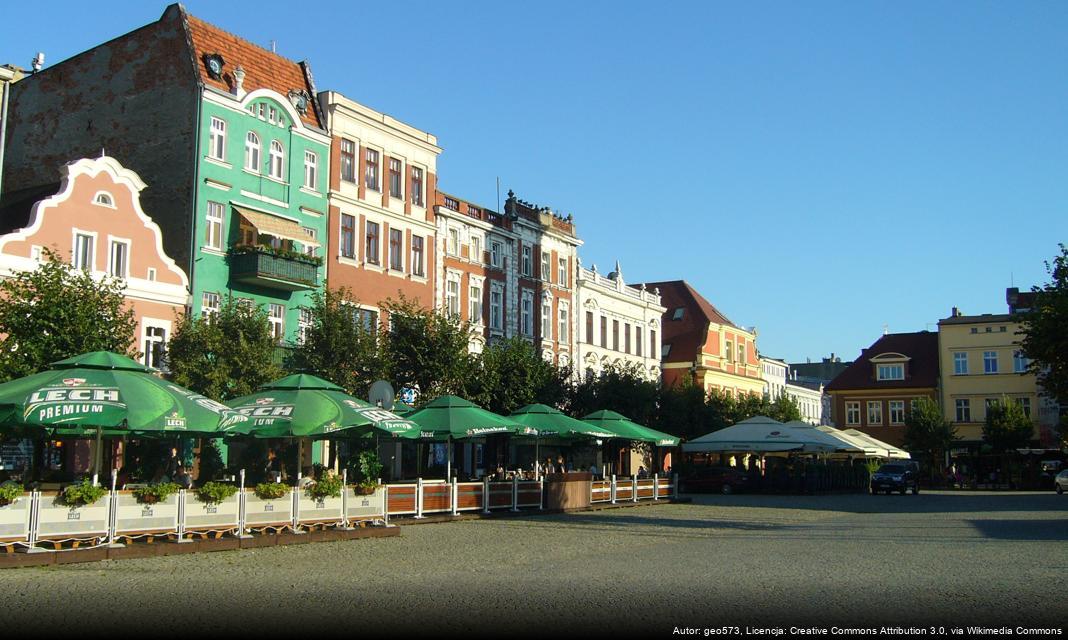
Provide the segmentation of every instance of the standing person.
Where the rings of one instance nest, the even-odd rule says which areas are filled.
[[[172,447],[170,450],[170,455],[164,465],[163,477],[163,481],[168,482],[175,481],[183,467],[182,462],[178,455],[178,451],[177,447]]]
[[[559,473],[565,473],[566,471],[565,463],[564,458],[562,454],[559,454],[557,460],[557,467]]]

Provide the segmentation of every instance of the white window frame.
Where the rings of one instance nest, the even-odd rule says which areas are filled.
[[[304,307],[300,307],[298,317],[298,344],[304,344],[307,338],[307,331],[314,326],[314,317],[311,309]]]
[[[245,150],[245,163],[244,168],[249,171],[260,173],[262,170],[260,162],[262,151],[262,146],[258,135],[252,131],[246,133]]]
[[[877,381],[899,381],[904,380],[904,363],[877,363],[876,368],[876,377]]]
[[[491,240],[490,245],[490,260],[491,266],[499,268],[501,267],[501,260],[503,252],[503,243],[495,240]]]
[[[472,235],[470,239],[470,260],[478,264],[483,264],[483,257],[482,240],[481,236],[476,235]]]
[[[405,254],[405,234],[404,230],[400,228],[390,227],[389,232],[389,239],[387,240],[389,251],[388,268],[392,271],[403,273],[405,262],[404,258]],[[394,251],[393,238],[394,233],[399,233],[400,239],[396,251]],[[398,266],[394,266],[394,257],[399,257],[395,264]],[[394,256],[395,252],[400,256]]]
[[[882,401],[867,401],[866,405],[867,413],[867,424],[874,426],[881,426],[884,424],[883,419]]]
[[[279,140],[272,140],[269,149],[269,176],[274,179],[281,181],[285,181],[285,148]]]
[[[95,262],[98,237],[98,233],[94,231],[87,231],[75,228],[72,231],[72,265],[77,269],[86,270],[90,272],[95,271]],[[79,237],[85,237],[90,239],[89,254],[87,257],[83,255],[79,241]],[[86,261],[88,265],[83,265]]]
[[[522,247],[521,274],[526,277],[532,277],[532,248],[529,244]]]
[[[413,235],[411,240],[412,246],[411,256],[412,264],[412,276],[420,278],[426,278],[425,265],[425,257],[427,242],[426,237],[419,235]],[[415,238],[422,240],[420,250],[416,253],[415,246]]]
[[[446,254],[452,256],[459,256],[460,236],[459,229],[452,227],[447,228],[446,247]]]
[[[318,154],[309,150],[305,150],[304,159],[304,188],[311,190],[317,190],[317,180],[318,174],[317,170],[318,164]]]
[[[94,205],[112,209],[116,209],[115,200],[114,196],[110,193],[106,191],[99,191],[93,196],[92,203]]]
[[[489,323],[492,330],[503,330],[503,309],[504,293],[502,284],[495,281],[491,281],[490,286],[490,296],[489,300],[490,308]]]
[[[848,426],[861,424],[861,403],[858,401],[845,401],[846,425]]]
[[[132,240],[108,235],[108,258],[106,271],[109,276],[122,279],[129,279]],[[113,270],[115,255],[115,249],[117,245],[122,245],[125,250],[123,269],[123,273],[119,274],[114,273]]]
[[[984,367],[984,374],[988,375],[999,374],[999,359],[997,351],[984,351],[983,355]]]
[[[227,124],[225,120],[212,115],[210,123],[209,154],[210,158],[224,162],[226,161],[226,132]]]
[[[223,248],[223,231],[225,227],[225,206],[221,203],[212,201],[208,201],[206,206],[207,236],[205,244],[208,248],[221,251]],[[216,208],[219,216],[212,216],[213,208]]]
[[[888,402],[890,425],[900,425],[904,424],[905,418],[905,404],[903,400],[891,400]]]
[[[564,287],[568,287],[568,260],[565,256],[558,258],[558,284]]]
[[[359,219],[357,215],[353,214],[342,213],[338,218],[339,222],[339,240],[338,244],[339,258],[347,260],[356,260],[359,254],[361,244],[356,241],[360,237],[359,230]],[[344,241],[345,235],[345,218],[352,219],[351,233],[352,231],[351,254],[346,254]]]
[[[544,296],[542,300],[540,311],[540,317],[541,335],[542,339],[548,340],[552,339],[552,296]]]
[[[468,292],[469,312],[469,321],[474,325],[483,326],[483,310],[484,280],[469,276]]]
[[[360,179],[358,175],[359,167],[359,145],[354,141],[342,137],[339,146],[339,177],[342,182],[346,182],[350,184],[358,184]],[[345,176],[345,169],[346,143],[351,146],[351,177]]]
[[[378,266],[382,265],[381,255],[382,253],[382,233],[383,223],[375,220],[365,219],[364,223],[362,248],[364,253],[364,263]],[[370,242],[370,235],[371,225],[375,225],[375,239],[373,243]],[[372,247],[374,248],[374,260],[371,260],[370,252],[367,250]]]
[[[540,275],[541,279],[548,283],[552,283],[551,260],[551,256],[548,251],[543,250],[541,254],[541,271]]]
[[[166,320],[142,317],[142,329],[140,338],[143,356],[141,363],[164,371],[165,364],[162,360],[166,353],[166,347],[171,331],[171,322]],[[159,360],[153,357],[153,345],[160,345],[159,354]],[[150,335],[151,330],[162,331],[162,336]]]
[[[954,404],[955,408],[955,422],[972,422],[971,415],[970,399],[964,398],[966,399],[956,399]]]
[[[953,356],[954,360],[954,375],[968,375],[968,352],[954,352]]]
[[[268,303],[268,320],[270,324],[272,335],[275,339],[277,343],[282,344],[285,340],[285,323],[286,309],[285,305],[278,303]],[[280,309],[280,316],[274,314]]]
[[[222,295],[216,292],[208,292],[206,291],[202,293],[201,308],[201,314],[203,318],[209,319],[217,317],[221,308],[221,303]]]
[[[1013,351],[1013,369],[1014,373],[1026,373],[1029,365],[1029,359],[1024,354],[1023,350],[1018,349]]]
[[[568,342],[570,333],[569,328],[570,323],[569,306],[566,302],[558,302],[558,331],[557,338],[558,342],[563,343]]]
[[[446,311],[449,316],[454,318],[459,317],[460,313],[461,277],[457,272],[449,272],[446,278],[446,288],[445,295]]]
[[[521,294],[520,317],[520,328],[522,335],[529,337],[533,337],[533,310],[534,294],[533,290],[524,288]]]

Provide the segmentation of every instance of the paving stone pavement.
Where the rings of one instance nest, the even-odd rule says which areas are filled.
[[[404,527],[399,537],[0,571],[0,629],[23,632],[21,637],[73,630],[140,632],[157,636],[215,634],[258,635],[420,631],[445,635],[671,635],[675,627],[818,626],[916,625],[1067,626],[1068,604],[1063,587],[1068,573],[1068,495],[1000,492],[924,492],[917,496],[695,496],[694,503]]]

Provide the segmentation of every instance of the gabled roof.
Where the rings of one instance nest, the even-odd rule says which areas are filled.
[[[662,306],[667,307],[667,313],[672,314],[675,308],[682,307],[696,308],[703,316],[705,321],[725,325],[738,327],[684,280],[645,283],[646,288],[650,290],[659,287],[661,291]]]
[[[922,388],[933,388],[937,386],[939,374],[938,349],[938,336],[936,332],[920,331],[922,332],[887,334],[882,336],[868,348],[863,350],[859,357],[824,388],[829,391],[835,391],[867,389]],[[908,358],[907,371],[905,380],[895,381],[876,381],[872,361],[878,355],[892,353],[902,354]]]
[[[247,93],[260,89],[270,89],[285,97],[291,90],[306,91],[310,98],[309,107],[300,119],[308,126],[324,129],[309,68],[306,62],[295,62],[252,43],[187,13],[178,5],[171,6],[178,6],[183,13],[193,51],[194,63],[201,81],[206,86],[211,86],[228,93],[232,91],[233,71],[240,65],[245,72],[243,88]],[[225,63],[221,80],[213,78],[208,73],[204,59],[207,54],[219,54]]]

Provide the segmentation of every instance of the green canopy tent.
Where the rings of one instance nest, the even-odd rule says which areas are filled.
[[[422,440],[437,441],[445,440],[449,444],[446,475],[451,478],[452,455],[451,441],[497,434],[532,434],[533,430],[513,420],[488,411],[459,396],[447,395],[433,400],[420,409],[407,415],[408,419],[418,424],[421,431],[420,436]]]
[[[582,420],[606,431],[614,433],[616,438],[634,441],[648,442],[658,447],[673,447],[678,445],[680,441],[678,437],[643,426],[616,412],[608,410],[600,410],[584,416]]]
[[[528,404],[510,414],[509,419],[535,430],[534,436],[535,440],[535,463],[539,460],[538,448],[542,439],[568,441],[614,438],[616,434],[604,430],[587,422],[570,417],[556,409],[543,404]]]
[[[348,394],[341,387],[326,380],[309,374],[294,374],[261,386],[257,392],[231,400],[228,404],[236,411],[249,418],[248,422],[238,425],[229,431],[229,435],[244,435],[260,438],[298,438],[298,471],[300,466],[302,438],[308,437],[318,439],[333,437],[342,432],[359,435],[384,433],[392,437],[415,439],[420,438],[420,429],[417,424]]]
[[[158,436],[180,434],[216,434],[248,420],[245,416],[222,404],[168,381],[157,375],[155,370],[124,356],[99,350],[55,362],[49,370],[0,384],[0,427],[28,434],[44,432],[49,436],[95,437],[94,474],[99,473],[101,437],[105,435],[137,435]]]

